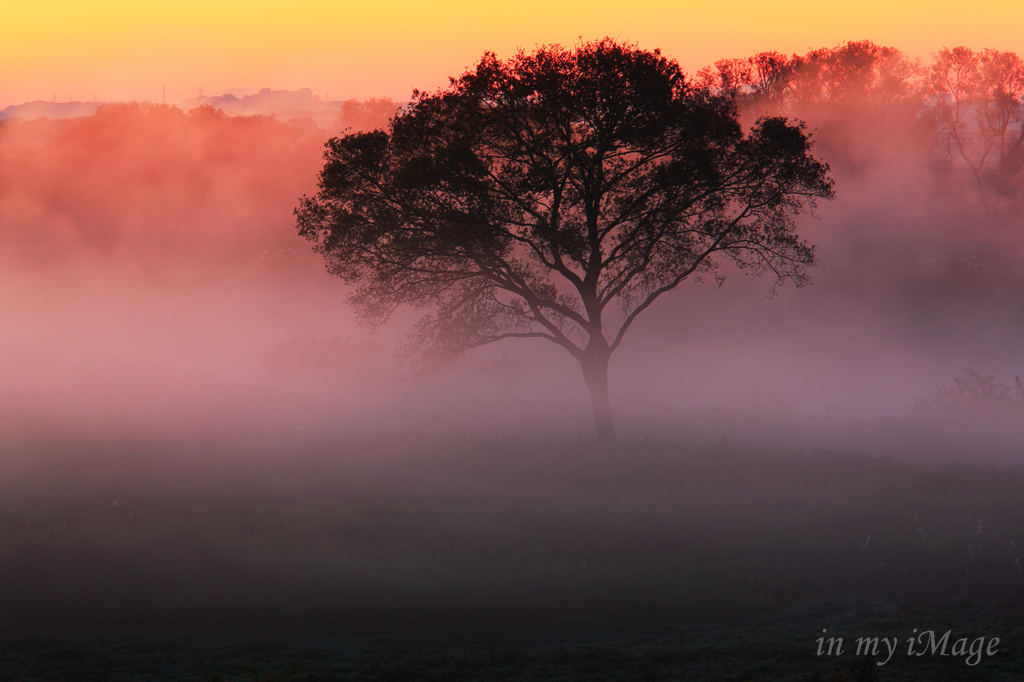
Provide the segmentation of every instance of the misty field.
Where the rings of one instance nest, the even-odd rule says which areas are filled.
[[[4,421],[5,457],[0,480],[0,679],[295,679],[574,679],[1011,680],[1024,674],[1024,575],[1021,568],[1024,469],[975,465],[921,466],[861,455],[635,441],[622,443],[339,431],[275,431],[175,433]],[[994,653],[968,666],[965,655],[907,656],[907,640],[915,629],[958,638],[1001,638]],[[898,637],[900,645],[893,656],[816,655],[823,629],[852,646],[857,637]]]

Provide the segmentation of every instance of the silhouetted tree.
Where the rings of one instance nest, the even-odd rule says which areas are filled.
[[[741,109],[762,112],[770,111],[776,113],[784,111],[793,99],[791,89],[794,69],[801,61],[795,54],[791,57],[775,52],[763,52],[751,57],[718,60],[713,67],[705,67],[697,72],[697,84],[719,94],[731,97]]]
[[[634,321],[659,298],[693,275],[720,278],[719,265],[725,259],[744,269],[804,285],[814,249],[796,236],[794,218],[817,199],[833,196],[827,166],[813,157],[803,127],[780,118],[762,118],[744,134],[732,100],[689,83],[674,60],[607,39],[568,50],[553,45],[503,61],[488,53],[475,68],[437,93],[414,92],[411,104],[392,119],[390,130],[348,135],[328,141],[317,196],[303,197],[296,211],[299,233],[314,242],[331,272],[356,287],[350,299],[364,321],[378,326],[403,304],[427,310],[410,337],[410,345],[438,361],[507,338],[535,338],[558,344],[579,362],[591,395],[598,437],[615,437],[607,384],[609,359]]]

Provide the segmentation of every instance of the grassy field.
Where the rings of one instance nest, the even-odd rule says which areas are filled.
[[[803,453],[638,441],[618,443],[346,432],[159,433],[66,425],[3,426],[6,450],[0,480],[0,679],[189,679],[198,680],[457,679],[1014,680],[1024,678],[1024,558],[1024,469],[955,465],[928,468],[895,460],[821,451]],[[938,638],[949,629],[948,654],[907,655],[907,638],[932,630]],[[897,637],[894,654],[856,655],[858,637]],[[843,655],[818,655],[820,637],[844,637]],[[972,657],[967,647],[999,637],[994,653]]]

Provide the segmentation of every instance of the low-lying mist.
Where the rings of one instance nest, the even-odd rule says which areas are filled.
[[[102,105],[93,116],[58,120],[7,120],[0,124],[0,368],[2,409],[14,420],[34,415],[96,423],[140,423],[185,430],[201,424],[313,428],[345,426],[573,437],[590,433],[586,388],[571,357],[540,342],[514,342],[478,351],[433,377],[422,377],[394,357],[416,311],[401,311],[375,335],[359,325],[346,304],[346,287],[325,273],[321,259],[296,235],[292,213],[299,196],[315,191],[322,143],[339,132],[384,126],[394,104],[349,102],[329,130],[309,120],[227,115],[206,105],[189,111],[152,104]],[[789,94],[758,98],[749,74],[736,99],[748,120],[766,112],[806,120],[818,156],[831,164],[837,197],[803,220],[800,235],[818,247],[812,287],[785,286],[769,297],[771,282],[724,270],[725,284],[689,282],[639,318],[611,365],[612,397],[622,435],[704,442],[725,439],[788,447],[840,447],[898,454],[904,447],[923,458],[943,441],[942,458],[957,458],[959,445],[914,433],[935,433],[927,420],[903,421],[917,399],[970,370],[990,374],[1007,385],[1023,368],[1020,343],[1024,325],[1020,205],[1012,192],[980,196],[960,162],[939,144],[920,65],[889,98],[878,96],[879,75],[892,73],[893,54],[861,42],[789,59]],[[1006,455],[1016,427],[997,435],[989,423],[968,430],[993,441],[963,456]],[[722,88],[732,60],[699,76]],[[860,81],[841,70],[856,62]]]

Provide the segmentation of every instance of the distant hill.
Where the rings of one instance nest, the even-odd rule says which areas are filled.
[[[214,96],[201,96],[180,101],[176,106],[186,111],[204,105],[208,105],[232,115],[274,115],[283,120],[311,117],[318,118],[318,114],[328,112],[335,117],[344,103],[340,100],[327,101],[316,95],[308,88],[293,91],[264,88],[257,93],[241,96],[226,94]],[[0,119],[17,118],[27,120],[46,117],[52,119],[81,117],[93,114],[105,102],[53,102],[39,100],[31,102],[8,106],[0,111]]]
[[[369,130],[375,127],[384,127],[399,105],[388,99],[371,99],[364,102],[353,100],[325,100],[308,88],[297,90],[274,90],[265,87],[257,93],[240,95],[235,93],[196,97],[180,101],[175,105],[185,112],[203,106],[208,106],[233,116],[251,116],[258,115],[273,116],[282,121],[308,119],[324,130]],[[9,106],[0,111],[0,119],[19,119],[27,121],[44,118],[51,119],[66,119],[93,115],[104,102],[60,102],[36,101]]]
[[[50,102],[39,100],[31,102],[8,106],[0,111],[0,120],[10,118],[32,119],[43,118],[57,119],[78,117],[92,115],[103,102]]]

